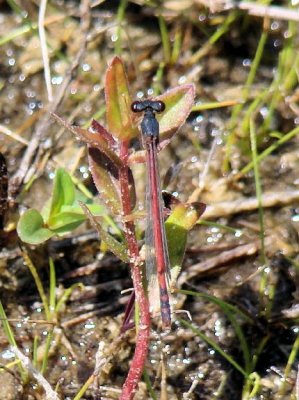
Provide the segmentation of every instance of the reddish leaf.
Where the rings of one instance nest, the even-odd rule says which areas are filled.
[[[120,58],[115,57],[108,68],[106,73],[105,86],[106,108],[106,113],[108,129],[115,137],[123,140],[127,140],[138,135],[138,131],[132,122],[133,118],[131,110],[131,98],[129,94],[128,85],[126,76],[124,66]]]
[[[89,147],[88,151],[89,155],[89,164],[93,179],[101,199],[104,203],[114,215],[119,215],[122,209],[121,204],[121,198],[119,180],[119,166],[112,162],[113,161],[97,148]],[[136,203],[136,195],[133,177],[131,170],[129,168],[129,180],[131,204],[131,207],[134,208]]]
[[[107,142],[112,147],[116,146],[117,144],[116,140],[113,137],[99,122],[93,119],[91,125],[91,130],[101,135]]]
[[[159,122],[160,130],[160,139],[161,147],[165,147],[162,142],[171,138],[176,131],[181,127],[190,113],[194,102],[195,93],[195,89],[194,85],[190,84],[179,86],[166,92],[157,98],[165,103],[166,107],[165,111],[161,114],[157,114],[157,118]]]
[[[88,151],[89,155],[89,165],[94,182],[97,189],[100,197],[103,203],[113,214],[118,215],[120,214],[121,210],[120,189],[119,188],[118,181],[119,171],[115,164],[103,153],[97,148],[89,147]]]
[[[98,122],[95,130],[96,134],[90,131],[79,127],[70,125],[69,123],[61,118],[57,114],[52,113],[52,115],[58,123],[71,132],[80,140],[86,143],[92,147],[98,148],[100,150],[119,168],[123,164],[115,152],[109,147],[111,143],[106,140],[106,135],[110,135],[103,126],[101,126]]]
[[[111,150],[105,139],[99,135],[91,132],[85,129],[77,127],[72,127],[72,131],[77,137],[83,141],[84,141],[92,147],[97,148],[109,158],[115,165],[115,166],[119,168],[122,164],[122,162],[115,152]]]

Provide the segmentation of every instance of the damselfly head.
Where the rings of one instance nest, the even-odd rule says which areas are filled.
[[[165,109],[165,105],[162,101],[156,100],[145,100],[141,101],[137,101],[133,102],[131,106],[131,110],[134,112],[142,112],[148,110],[150,110],[154,112],[159,113],[163,112]]]

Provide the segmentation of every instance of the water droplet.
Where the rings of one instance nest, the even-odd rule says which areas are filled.
[[[263,107],[260,109],[260,113],[263,117],[263,118],[267,117],[268,113],[269,115],[269,109],[267,107]]]
[[[241,230],[236,230],[235,233],[235,237],[241,237],[243,234]]]
[[[83,326],[87,329],[94,329],[95,327],[95,323],[93,321],[89,321]]]
[[[61,76],[54,76],[53,78],[52,76],[51,83],[54,85],[60,85],[62,83],[63,79],[63,77]]]
[[[9,57],[11,57],[13,55],[13,51],[12,48],[8,48],[6,51],[6,55]]]
[[[15,355],[13,351],[9,350],[6,350],[1,353],[1,357],[6,360],[9,360],[15,358]]]
[[[244,59],[242,63],[244,67],[250,67],[251,65],[251,60],[247,58],[245,59]]]
[[[273,21],[271,25],[271,30],[277,30],[278,29],[280,25],[278,21]]]
[[[91,66],[87,63],[84,63],[82,66],[82,70],[85,72],[87,72],[91,70]]]
[[[268,274],[271,272],[271,269],[268,267],[267,266],[264,270],[265,273]]]
[[[292,35],[291,31],[289,30],[285,30],[283,34],[283,37],[286,39],[290,38]]]
[[[281,46],[281,40],[280,39],[276,39],[273,44],[275,46],[273,47],[277,47]]]

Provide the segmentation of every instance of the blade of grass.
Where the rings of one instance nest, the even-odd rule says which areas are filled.
[[[250,138],[252,157],[253,166],[255,183],[256,196],[258,201],[258,209],[259,219],[260,231],[259,236],[260,234],[261,250],[261,261],[264,266],[267,260],[266,261],[265,248],[265,234],[264,219],[264,215],[262,203],[262,192],[260,176],[259,171],[259,167],[257,151],[256,136],[256,132],[254,122],[252,117],[250,123]]]
[[[171,64],[175,64],[179,58],[181,50],[182,42],[182,26],[180,25],[176,27],[172,49],[171,60]]]
[[[228,169],[229,161],[231,156],[232,146],[235,140],[235,130],[240,113],[241,113],[249,95],[251,87],[255,79],[258,67],[261,61],[265,46],[268,35],[269,21],[265,20],[262,33],[260,38],[254,58],[244,87],[241,94],[242,102],[234,107],[232,111],[232,115],[230,121],[228,129],[229,129],[229,135],[227,136],[226,151],[223,168],[226,172]]]
[[[32,363],[34,368],[37,368],[38,352],[39,337],[36,335],[34,336],[33,347],[33,358]]]
[[[50,280],[50,287],[49,300],[49,304],[50,312],[53,313],[55,309],[56,305],[56,292],[55,294],[56,288],[56,275],[55,266],[52,258],[49,259]]]
[[[263,129],[269,129],[274,114],[277,108],[278,103],[282,98],[287,96],[286,90],[287,92],[294,87],[298,81],[298,76],[296,72],[297,70],[292,68],[296,67],[298,57],[298,53],[296,49],[296,45],[294,43],[294,38],[297,36],[298,24],[293,22],[294,21],[289,21],[287,30],[290,36],[285,40],[283,48],[279,54],[278,64],[274,78],[269,90],[271,93],[271,98],[268,107],[268,113],[263,123]]]
[[[162,80],[164,73],[165,67],[165,63],[160,61],[159,66],[154,77],[153,78],[152,82],[154,83],[152,84],[153,90],[153,94],[155,97],[159,95],[162,91]]]
[[[12,11],[14,11],[14,13],[22,17],[23,19],[26,12],[26,11],[21,8],[14,0],[7,0],[8,5],[11,7]]]
[[[182,325],[191,330],[205,342],[210,346],[216,351],[226,360],[238,371],[247,379],[248,375],[244,369],[229,355],[222,350],[214,340],[208,337],[197,328],[194,326],[188,321],[178,318],[178,320]]]
[[[236,19],[239,14],[238,12],[234,10],[234,11],[230,12],[228,16],[226,18],[223,23],[221,23],[219,27],[212,35],[206,43],[190,57],[189,63],[190,65],[194,65],[198,63],[200,59],[206,55],[214,44],[229,30],[230,26]]]
[[[149,393],[149,394],[153,400],[158,400],[158,398],[155,393],[152,386],[149,376],[146,369],[144,369],[143,374],[143,378],[146,385],[147,389]]]
[[[225,311],[229,310],[228,311],[237,315],[238,315],[243,318],[246,322],[251,323],[253,322],[253,319],[237,307],[223,300],[211,295],[207,294],[208,293],[189,291],[191,290],[186,290],[180,289],[182,290],[178,290],[178,292],[183,294],[202,298],[212,302],[218,306]]]
[[[79,282],[74,284],[70,287],[64,290],[63,294],[62,295],[57,302],[55,310],[56,313],[60,313],[59,312],[61,308],[66,302],[74,290],[77,288],[83,289],[84,287],[84,285],[83,284]]]
[[[48,301],[40,278],[35,267],[30,258],[28,254],[23,250],[22,253],[25,263],[29,269],[32,275],[34,280],[41,299],[43,304],[47,321],[51,321],[51,318]]]
[[[40,371],[42,375],[44,375],[46,371],[48,363],[49,355],[50,348],[53,336],[53,329],[51,329],[48,333],[46,340],[45,348],[44,351],[42,364],[41,369]]]
[[[237,228],[230,227],[230,226],[218,223],[200,219],[197,223],[197,225],[202,225],[206,226],[219,228],[232,233],[236,235],[238,235],[238,237],[242,235],[242,230]]]
[[[80,400],[82,398],[89,387],[93,382],[95,378],[96,377],[92,374],[87,380],[76,395],[73,400]]]
[[[258,164],[261,161],[273,152],[279,147],[290,140],[294,137],[299,133],[299,127],[295,127],[292,131],[289,132],[267,148],[261,153],[257,156],[257,160]],[[253,161],[252,161],[244,167],[240,172],[241,175],[248,173],[253,167]]]
[[[122,24],[125,16],[125,12],[127,5],[128,1],[126,0],[121,0],[118,8],[117,15],[117,28],[116,33],[115,50],[115,54],[117,55],[121,55],[121,49],[122,43],[121,38]]]
[[[0,301],[0,320],[1,320],[4,332],[10,345],[15,348],[17,345],[14,335],[13,331],[7,319],[7,317],[3,306],[1,300]],[[21,378],[24,383],[28,380],[28,376],[22,365],[19,363],[17,363],[20,372]]]
[[[286,389],[288,380],[291,370],[292,366],[296,361],[299,350],[299,335],[297,335],[287,362],[287,364],[284,371],[284,376],[282,380],[281,378],[281,382],[280,387],[278,391],[278,396],[284,397]]]
[[[242,316],[246,320],[251,322],[247,315],[245,314],[236,307],[214,296],[209,295],[209,294],[183,290],[178,291],[185,294],[203,298],[215,304],[221,308],[231,323],[234,329],[239,340],[240,344],[243,354],[245,366],[246,375],[248,376],[252,371],[252,364],[250,352],[248,344],[244,334],[239,324],[234,315],[236,314]]]
[[[163,49],[164,57],[164,63],[167,64],[170,62],[171,54],[170,41],[166,23],[164,18],[160,15],[158,19],[161,36],[162,45]]]
[[[1,301],[0,302],[0,314],[1,320],[5,334],[11,346],[17,347],[17,344],[15,340],[13,332],[7,319],[7,317]]]
[[[13,40],[18,37],[23,35],[31,31],[32,30],[37,30],[37,26],[38,25],[34,24],[27,23],[11,31],[6,35],[1,37],[0,40],[0,46],[1,46]]]
[[[270,301],[266,301],[265,308],[266,315],[269,315],[271,309],[272,303],[269,295],[269,291],[267,290],[269,282],[268,281],[268,273],[265,268],[268,264],[265,252],[265,233],[264,216],[264,212],[262,202],[262,190],[259,169],[258,158],[257,154],[256,133],[255,126],[253,118],[251,118],[250,123],[250,140],[252,156],[254,175],[256,195],[258,203],[258,212],[260,231],[259,229],[259,234],[261,246],[261,263],[263,267],[262,272],[259,289],[260,298],[261,300],[265,298],[265,293],[268,292],[267,299]],[[265,302],[261,301],[261,305]]]
[[[226,101],[219,102],[215,102],[203,103],[197,104],[192,107],[192,112],[204,111],[207,110],[220,108],[233,106],[239,103],[235,100],[224,100]]]

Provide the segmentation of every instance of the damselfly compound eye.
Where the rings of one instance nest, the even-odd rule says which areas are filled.
[[[134,112],[140,112],[144,111],[145,108],[143,102],[139,101],[136,101],[131,104],[131,110]]]
[[[164,111],[165,109],[165,103],[161,101],[155,101],[152,107],[154,110],[155,111],[159,113]]]

